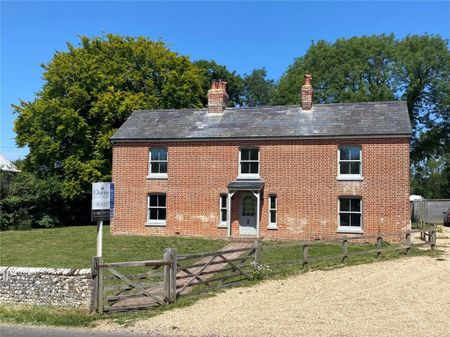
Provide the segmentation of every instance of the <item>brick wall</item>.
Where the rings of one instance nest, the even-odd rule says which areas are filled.
[[[116,185],[116,215],[111,226],[113,234],[171,235],[227,237],[227,228],[217,228],[219,221],[219,195],[227,192],[228,182],[236,180],[238,173],[239,146],[258,146],[260,150],[260,174],[265,183],[262,193],[261,220],[260,231],[261,237],[279,239],[326,238],[337,235],[338,217],[338,196],[358,196],[362,198],[363,208],[363,226],[364,234],[405,230],[409,225],[409,140],[405,138],[386,139],[248,141],[145,143],[116,143],[113,147],[113,179]],[[337,181],[338,145],[357,144],[362,146],[362,169],[363,181]],[[152,192],[162,192],[167,194],[167,223],[165,227],[145,227],[147,219],[147,195]],[[168,180],[148,180],[149,147],[168,147]],[[268,220],[268,194],[277,194],[278,230],[267,230]],[[238,191],[232,199],[232,236],[239,236],[239,206],[243,193]]]

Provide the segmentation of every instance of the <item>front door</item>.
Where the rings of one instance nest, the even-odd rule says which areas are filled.
[[[256,226],[257,206],[257,202],[256,197],[250,194],[246,194],[248,195],[244,195],[241,202],[240,217],[239,233],[242,235],[256,235]]]

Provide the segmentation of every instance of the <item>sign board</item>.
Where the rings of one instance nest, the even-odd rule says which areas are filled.
[[[91,217],[92,221],[96,221],[109,220],[114,216],[114,184],[109,182],[101,182],[97,183],[92,183],[92,206]]]

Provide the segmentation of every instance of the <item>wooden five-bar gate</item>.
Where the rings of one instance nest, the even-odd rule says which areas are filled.
[[[168,247],[164,252],[163,260],[155,260],[105,263],[103,257],[94,257],[92,270],[94,287],[92,293],[91,310],[98,313],[150,309],[176,301],[179,296],[186,295],[196,288],[196,293],[210,290],[212,288],[219,288],[232,286],[248,279],[255,258],[256,246],[252,245],[249,247],[217,251],[216,252],[177,256],[176,250]],[[195,287],[201,285],[205,287]]]

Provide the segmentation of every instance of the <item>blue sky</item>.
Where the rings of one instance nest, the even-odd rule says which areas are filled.
[[[333,42],[336,38],[386,33],[393,33],[400,38],[408,34],[437,34],[450,39],[450,2],[415,1],[387,2],[268,2],[118,2],[75,2],[1,1],[1,92],[0,151],[12,160],[24,157],[28,149],[19,149],[15,146],[13,127],[14,115],[10,106],[22,100],[32,100],[43,84],[40,64],[48,62],[56,50],[65,51],[67,41],[77,45],[79,35],[95,36],[104,33],[114,33],[133,36],[142,35],[152,38],[164,40],[172,50],[189,56],[193,59],[212,59],[241,74],[248,73],[255,68],[266,66],[270,78],[278,79],[295,58],[303,54],[312,42],[323,39]]]

